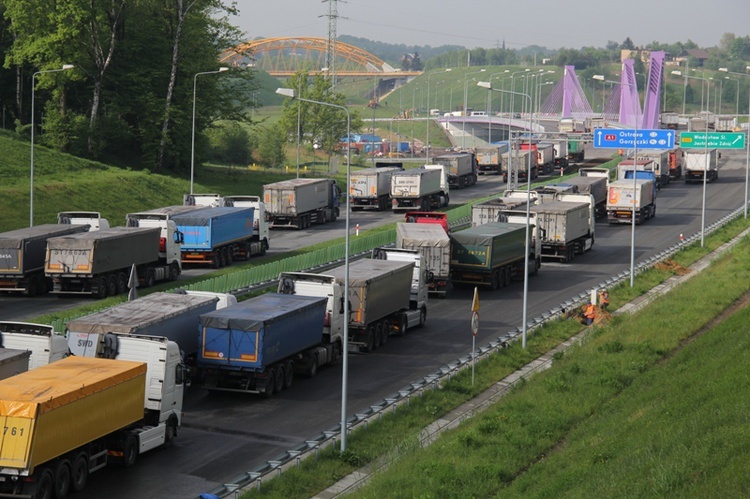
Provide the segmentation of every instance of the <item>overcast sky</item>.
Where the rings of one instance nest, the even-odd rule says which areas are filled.
[[[337,3],[339,19],[337,29],[338,35],[350,35],[388,43],[439,46],[444,44],[489,48],[501,46],[504,38],[507,48],[517,49],[530,45],[558,48],[604,47],[609,40],[620,43],[629,36],[636,45],[645,45],[653,41],[668,43],[691,40],[701,47],[717,46],[723,34],[729,32],[739,36],[747,36],[750,32],[750,0],[623,0],[518,0],[514,1],[492,0],[342,0]],[[237,0],[242,14],[231,21],[247,33],[248,39],[257,38],[308,36],[328,37],[328,3],[324,0]]]

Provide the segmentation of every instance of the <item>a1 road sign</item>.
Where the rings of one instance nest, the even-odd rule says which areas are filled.
[[[636,146],[640,149],[666,149],[673,148],[675,143],[675,132],[671,130],[647,129],[640,130],[630,129],[602,129],[596,128],[593,134],[594,139],[593,144],[595,148],[633,148]]]
[[[682,132],[680,135],[680,147],[685,148],[703,148],[726,149],[744,149],[746,144],[746,138],[745,133],[711,132]]]

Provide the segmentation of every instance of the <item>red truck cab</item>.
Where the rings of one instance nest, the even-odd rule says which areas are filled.
[[[447,234],[450,234],[450,228],[447,215],[446,213],[438,212],[411,211],[405,213],[405,221],[408,223],[428,223],[441,225]]]

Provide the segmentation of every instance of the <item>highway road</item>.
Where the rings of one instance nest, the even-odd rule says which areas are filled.
[[[91,476],[86,490],[76,496],[83,498],[131,498],[194,497],[262,464],[301,442],[339,423],[341,407],[341,366],[320,369],[317,378],[296,380],[292,388],[269,399],[238,394],[212,394],[191,386],[187,395],[183,429],[173,446],[141,456],[137,465],[130,469],[104,469]],[[467,354],[471,348],[470,309],[472,289],[454,289],[445,300],[431,302],[426,327],[411,331],[406,337],[394,338],[372,354],[350,356],[349,371],[348,414],[355,414],[449,362]],[[616,274],[630,267],[630,226],[598,223],[595,248],[568,264],[545,263],[539,274],[529,280],[529,319]],[[657,216],[636,228],[636,262],[678,242],[679,233],[691,234],[700,230],[702,185],[673,182],[659,192]],[[481,327],[477,340],[479,346],[520,325],[522,314],[522,282],[494,292],[481,290]],[[708,184],[706,218],[710,224],[741,205],[744,198],[745,172],[745,154],[724,151],[718,183]],[[306,231],[280,235],[274,231],[274,249],[297,247],[321,238],[339,237],[341,221],[335,226],[318,226]],[[395,215],[355,213],[351,221],[365,228],[384,217],[398,219]],[[495,179],[482,179],[480,187],[464,190],[474,198],[484,188],[499,184]],[[7,311],[9,300],[3,297],[0,306]]]

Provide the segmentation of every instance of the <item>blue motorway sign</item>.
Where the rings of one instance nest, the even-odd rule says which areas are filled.
[[[609,148],[624,149],[633,148],[637,145],[638,149],[669,149],[675,146],[675,130],[647,129],[640,130],[630,129],[606,129],[596,128],[593,133],[593,144],[595,148]]]

